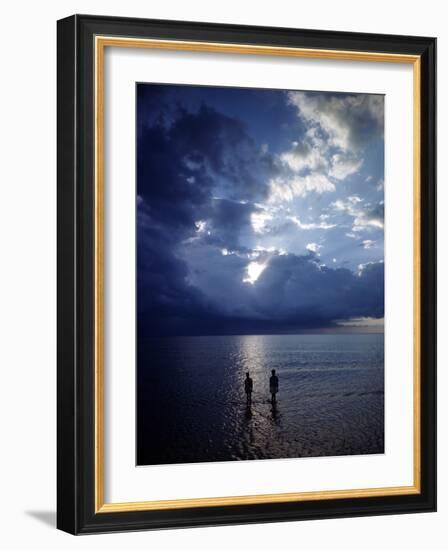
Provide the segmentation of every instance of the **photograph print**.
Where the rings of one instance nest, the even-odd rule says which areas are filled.
[[[384,96],[373,94],[140,83],[136,84],[136,211],[137,411],[137,466],[205,462],[377,454],[384,453]]]

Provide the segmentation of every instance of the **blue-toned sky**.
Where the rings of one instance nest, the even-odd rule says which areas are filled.
[[[137,84],[137,264],[138,294],[137,305],[139,330],[149,334],[223,334],[293,332],[307,330],[382,330],[384,307],[384,97],[379,95],[165,85]]]

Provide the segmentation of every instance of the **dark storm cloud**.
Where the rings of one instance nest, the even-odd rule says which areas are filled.
[[[219,180],[224,192],[232,199],[251,200],[264,197],[267,191],[266,185],[261,178],[256,176],[262,173],[265,177],[266,170],[274,169],[273,160],[266,154],[258,150],[256,145],[246,132],[241,122],[221,114],[203,104],[197,113],[184,113],[175,123],[170,131],[170,139],[175,143],[178,154],[183,154],[187,164],[191,164],[193,170],[202,168]]]
[[[383,298],[383,283],[384,271],[382,263],[369,264],[358,274],[343,268],[333,269],[320,265],[316,260],[315,254],[311,253],[307,256],[281,255],[273,258],[257,282],[256,289],[259,306],[264,313],[296,326],[304,326],[304,318],[319,320],[329,326],[334,320],[360,316],[382,317],[384,313]]]
[[[240,253],[222,254],[216,247],[197,244],[188,249],[189,260],[195,267],[187,273],[173,272],[182,277],[170,277],[175,286],[168,286],[166,281],[160,281],[159,292],[164,299],[151,314],[148,319],[155,333],[202,334],[246,332],[281,332],[334,326],[338,320],[360,317],[384,317],[384,266],[381,262],[364,265],[357,274],[345,268],[334,269],[321,265],[313,252],[304,256],[282,255],[261,251],[256,261],[266,262],[267,266],[254,285],[243,281],[248,260]]]
[[[168,126],[161,120],[151,126],[140,124],[138,140],[138,193],[143,196],[148,191],[152,201],[159,199],[176,197],[179,201],[185,200],[194,204],[203,202],[212,189],[218,185],[226,198],[240,200],[262,200],[268,191],[266,177],[271,172],[273,176],[277,170],[274,159],[268,152],[261,150],[246,132],[241,122],[219,113],[203,104],[197,113],[190,113],[184,110],[179,110],[176,119]]]
[[[151,125],[140,125],[138,140],[137,163],[137,193],[146,206],[152,223],[157,223],[167,227],[172,231],[187,234],[195,230],[195,222],[202,219],[210,219],[216,229],[240,222],[246,223],[251,212],[258,209],[252,202],[263,199],[268,191],[266,175],[276,170],[274,161],[269,153],[260,149],[247,134],[242,123],[203,105],[196,114],[180,110],[177,118],[169,127],[161,120]]]
[[[259,208],[252,203],[243,203],[226,199],[213,199],[210,204],[210,208],[204,212],[207,225],[204,238],[204,242],[232,250],[241,250],[240,236],[243,232],[251,230],[251,218],[252,214],[258,212]]]
[[[273,164],[267,153],[259,150],[245,131],[241,123],[203,105],[196,114],[180,110],[175,121],[168,125],[161,118],[150,125],[139,125],[137,164],[138,219],[137,238],[138,308],[140,314],[181,318],[188,313],[210,314],[210,303],[201,291],[187,283],[188,265],[179,255],[180,244],[189,239],[199,238],[219,246],[239,247],[238,239],[243,226],[249,227],[251,213],[259,210],[255,203],[232,199],[236,196],[255,199],[263,198],[267,188],[255,179],[257,172]],[[206,229],[201,232],[197,222],[206,223]],[[229,197],[217,198],[216,193]]]
[[[279,254],[275,252],[261,251],[255,260],[266,266],[254,285],[242,281],[248,261],[239,255],[223,256],[212,249],[206,250],[200,249],[201,261],[195,263],[199,270],[192,275],[193,285],[204,289],[209,299],[223,315],[232,316],[238,315],[250,319],[272,321],[279,325],[283,323],[303,327],[310,318],[329,326],[334,320],[364,316],[381,317],[383,313],[383,281],[384,271],[382,262],[366,264],[356,273],[344,268],[334,269],[322,265],[314,252],[300,256],[292,254]],[[215,268],[212,272],[206,267],[212,263]]]

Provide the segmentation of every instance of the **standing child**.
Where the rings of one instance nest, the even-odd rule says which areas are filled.
[[[246,378],[244,382],[244,386],[246,395],[246,401],[249,406],[251,403],[251,399],[253,388],[253,381],[251,377],[250,376],[249,372],[246,373]]]
[[[271,397],[271,401],[273,405],[274,404],[276,403],[276,395],[278,391],[279,387],[279,381],[275,369],[272,369],[272,374],[269,381]]]

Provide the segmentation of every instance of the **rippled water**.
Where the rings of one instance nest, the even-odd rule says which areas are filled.
[[[382,334],[326,335],[273,335],[152,338],[139,343],[137,398],[137,463],[141,465],[236,460],[384,453],[384,340]],[[279,376],[279,390],[276,409],[270,404],[269,377],[273,367]],[[249,370],[255,384],[251,409],[246,408],[244,381],[245,372]]]

